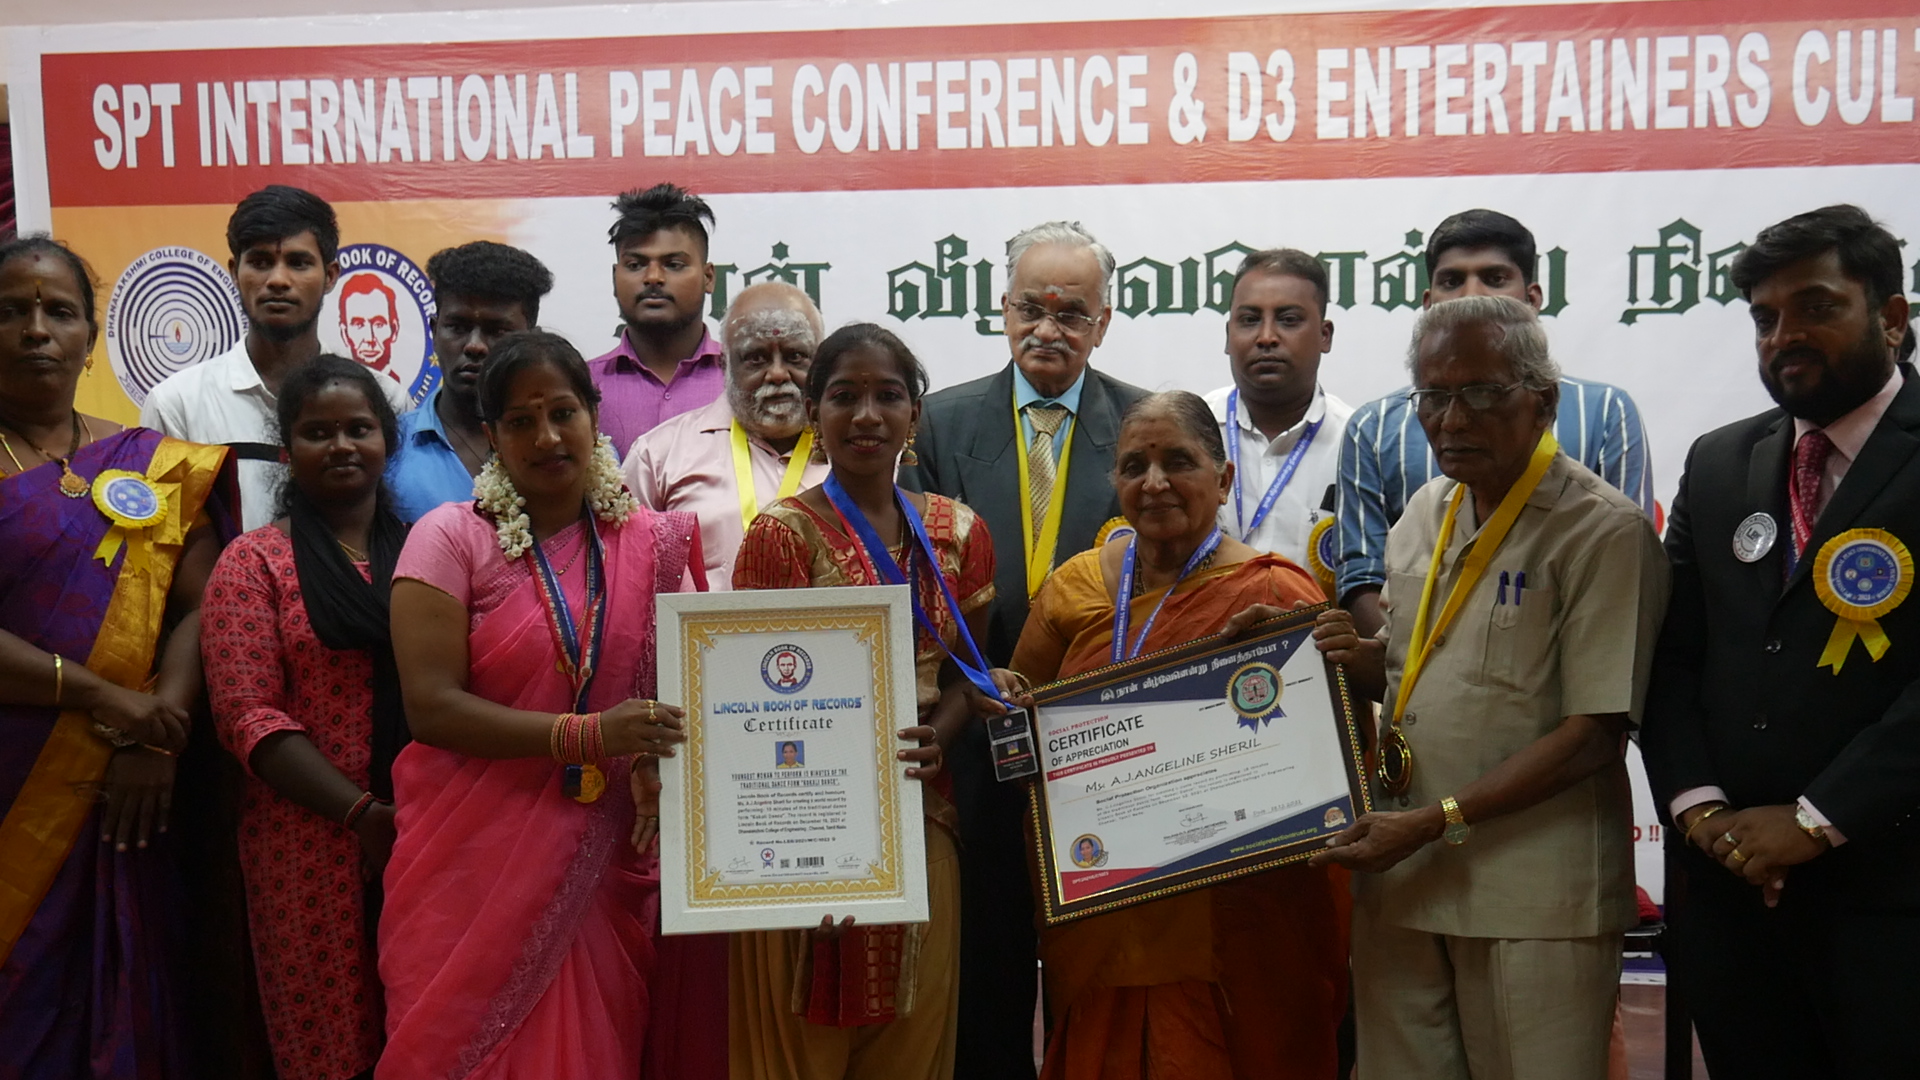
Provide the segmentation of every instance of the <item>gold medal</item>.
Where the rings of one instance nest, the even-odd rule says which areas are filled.
[[[589,764],[580,767],[579,784],[579,791],[571,797],[579,803],[590,804],[598,800],[606,790],[607,785],[605,775],[601,769],[594,765]]]

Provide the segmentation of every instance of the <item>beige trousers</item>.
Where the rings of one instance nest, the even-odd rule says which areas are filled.
[[[1359,1080],[1606,1080],[1621,961],[1622,934],[1563,940],[1522,940],[1454,937],[1384,925],[1356,907],[1352,935],[1353,983],[1355,987]]]

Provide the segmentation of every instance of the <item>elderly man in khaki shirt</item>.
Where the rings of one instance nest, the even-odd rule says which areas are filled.
[[[1625,734],[1638,720],[1669,587],[1668,563],[1644,512],[1552,442],[1559,374],[1533,310],[1507,297],[1469,297],[1435,305],[1420,318],[1409,354],[1416,410],[1444,474],[1419,490],[1388,538],[1387,622],[1377,638],[1360,640],[1345,612],[1328,612],[1315,632],[1323,653],[1348,666],[1362,690],[1389,705],[1381,738],[1380,811],[1364,816],[1313,860],[1359,870],[1353,934],[1359,1077],[1366,1080],[1605,1078],[1624,931],[1635,923],[1629,786],[1622,755]]]

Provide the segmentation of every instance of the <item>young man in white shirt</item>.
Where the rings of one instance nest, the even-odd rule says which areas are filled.
[[[273,184],[247,196],[236,207],[228,223],[229,269],[238,287],[249,327],[243,339],[227,352],[169,376],[150,392],[141,411],[140,424],[181,440],[229,447],[238,461],[242,525],[249,530],[272,521],[285,469],[275,433],[276,392],[287,376],[321,352],[317,329],[322,302],[337,280],[338,224],[331,206],[310,191]],[[404,409],[405,395],[396,384],[388,388],[396,410]]]
[[[1257,549],[1277,553],[1311,571],[1329,588],[1332,560],[1313,551],[1316,541],[1331,539],[1332,502],[1329,495],[1337,476],[1339,450],[1352,408],[1319,386],[1320,358],[1331,350],[1335,325],[1325,317],[1329,283],[1324,265],[1311,254],[1283,247],[1248,254],[1236,273],[1225,338],[1234,384],[1207,394],[1235,468],[1234,491],[1219,515],[1220,528]]]

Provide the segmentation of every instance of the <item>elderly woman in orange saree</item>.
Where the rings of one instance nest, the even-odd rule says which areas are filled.
[[[1042,1080],[1260,1080],[1334,1077],[1336,1070],[1336,1031],[1347,1004],[1347,936],[1350,905],[1345,874],[1295,865],[1042,930],[1042,970],[1052,1019]],[[1146,397],[1126,413],[1116,449],[1115,484],[1130,531],[1061,564],[1038,593],[1011,666],[1037,685],[1221,631],[1231,617],[1256,604],[1285,608],[1323,598],[1311,574],[1279,556],[1262,553],[1221,534],[1215,522],[1233,481],[1219,429],[1202,399],[1180,390]],[[1115,602],[1124,577],[1135,586],[1123,610]]]

